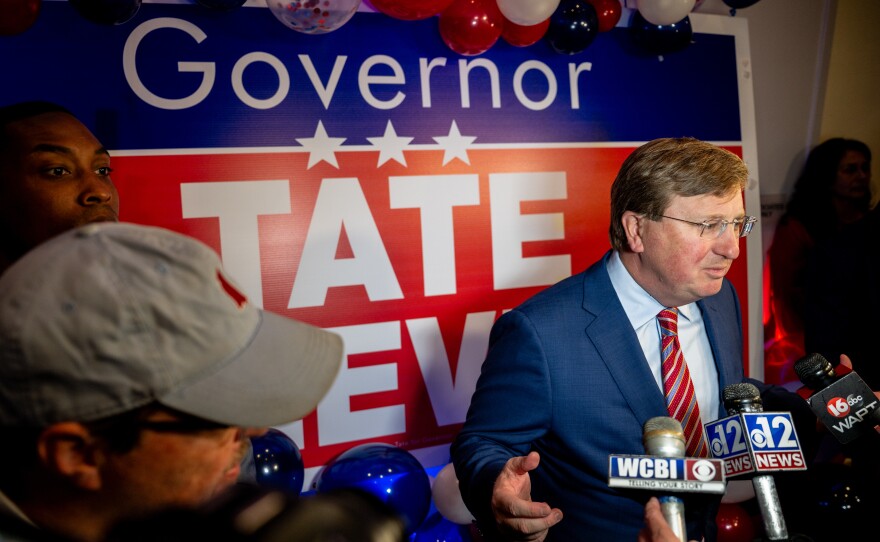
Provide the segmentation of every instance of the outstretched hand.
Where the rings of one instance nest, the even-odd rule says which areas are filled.
[[[560,522],[564,514],[557,508],[551,508],[547,503],[531,501],[531,485],[529,473],[538,467],[540,460],[539,454],[533,451],[526,456],[510,458],[496,480],[493,491],[491,503],[496,522],[504,533],[513,540],[541,542],[545,539],[550,528]]]
[[[841,353],[840,358],[840,364],[846,367],[851,370],[853,369],[851,359],[846,355]],[[875,396],[880,400],[880,391],[874,391]]]

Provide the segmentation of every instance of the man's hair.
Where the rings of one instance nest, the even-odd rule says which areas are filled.
[[[66,108],[53,102],[43,101],[26,101],[12,104],[0,107],[0,126],[4,126],[9,123],[39,115],[54,112],[59,112],[69,114],[73,116],[73,113]]]
[[[40,115],[48,113],[63,113],[76,117],[71,111],[64,107],[55,103],[47,101],[27,101],[12,104],[0,107],[0,152],[7,144],[7,139],[6,128],[8,124]]]
[[[651,220],[659,220],[674,196],[688,197],[706,195],[724,197],[745,189],[748,179],[748,169],[741,159],[731,152],[709,143],[692,138],[664,138],[651,141],[639,147],[628,156],[621,167],[611,189],[611,221],[609,232],[612,248],[622,251],[627,245],[627,239],[622,223],[623,212],[630,211],[645,216]]]

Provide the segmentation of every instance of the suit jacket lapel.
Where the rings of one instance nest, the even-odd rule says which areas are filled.
[[[643,423],[652,417],[662,415],[667,411],[664,397],[655,380],[637,338],[612,286],[605,267],[608,254],[604,258],[589,268],[584,275],[584,294],[583,307],[587,314],[586,335],[592,342],[636,417]]]

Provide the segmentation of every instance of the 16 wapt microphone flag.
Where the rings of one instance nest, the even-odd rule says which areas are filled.
[[[626,488],[676,492],[697,492],[723,494],[726,486],[723,464],[722,460],[706,458],[669,458],[641,455],[611,454],[609,458],[609,486]]]
[[[705,428],[712,454],[716,458],[723,460],[725,475],[731,477],[760,472],[807,470],[806,461],[801,450],[791,414],[787,412],[745,412],[705,424]]]

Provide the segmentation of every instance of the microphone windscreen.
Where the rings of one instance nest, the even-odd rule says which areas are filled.
[[[745,382],[731,385],[724,388],[723,393],[723,401],[726,409],[733,414],[743,411],[750,412],[762,411],[762,402],[758,388],[750,383]]]
[[[836,375],[833,367],[825,357],[817,353],[811,353],[800,359],[794,365],[794,369],[800,381],[805,385],[811,388],[816,389],[823,388],[832,383]]]
[[[645,450],[648,454],[663,457],[684,457],[686,446],[683,428],[680,422],[674,418],[666,416],[650,418],[643,426],[643,442]]]

